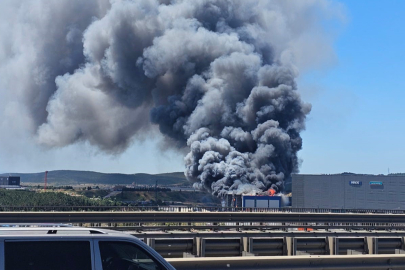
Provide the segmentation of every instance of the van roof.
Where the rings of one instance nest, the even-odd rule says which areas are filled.
[[[36,236],[41,235],[56,235],[73,236],[78,235],[82,236],[88,234],[97,235],[129,237],[134,237],[125,233],[112,230],[104,229],[91,228],[81,227],[72,226],[67,224],[0,224],[0,236],[11,235],[25,235],[23,236],[34,235]]]

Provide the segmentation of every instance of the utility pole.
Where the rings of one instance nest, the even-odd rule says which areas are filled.
[[[155,189],[155,200],[157,206],[157,194],[158,196],[157,186],[158,180],[156,180]]]
[[[47,177],[48,171],[45,171],[44,185],[44,189],[46,192],[47,186]]]

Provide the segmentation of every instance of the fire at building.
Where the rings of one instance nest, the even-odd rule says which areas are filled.
[[[276,194],[276,193],[273,189],[269,189],[268,191],[257,194],[236,194],[230,191],[223,199],[223,203],[222,203],[224,207],[241,208],[241,207],[246,208],[277,208],[289,206],[289,198],[285,196],[280,194]]]

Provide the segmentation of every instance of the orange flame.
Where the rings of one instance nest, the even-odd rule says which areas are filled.
[[[274,196],[276,192],[274,189],[269,189],[268,192],[269,197],[270,196]]]

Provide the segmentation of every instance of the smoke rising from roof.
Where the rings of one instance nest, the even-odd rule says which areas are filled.
[[[205,188],[217,196],[233,190],[239,193],[272,189],[282,191],[284,179],[298,169],[297,152],[303,147],[300,133],[305,127],[305,119],[312,106],[301,101],[295,80],[298,75],[298,67],[304,65],[313,56],[328,55],[330,47],[322,37],[323,33],[318,25],[321,12],[329,9],[328,2],[319,0],[301,1],[196,0],[189,1],[125,0],[97,0],[85,1],[71,0],[45,1],[5,0],[1,14],[9,26],[0,28],[0,87],[7,97],[2,103],[14,101],[23,104],[27,111],[29,125],[39,143],[51,147],[61,147],[84,140],[106,152],[119,153],[125,150],[134,138],[153,132],[153,126],[158,126],[166,141],[166,146],[189,150],[185,160],[187,178],[198,187]]]

